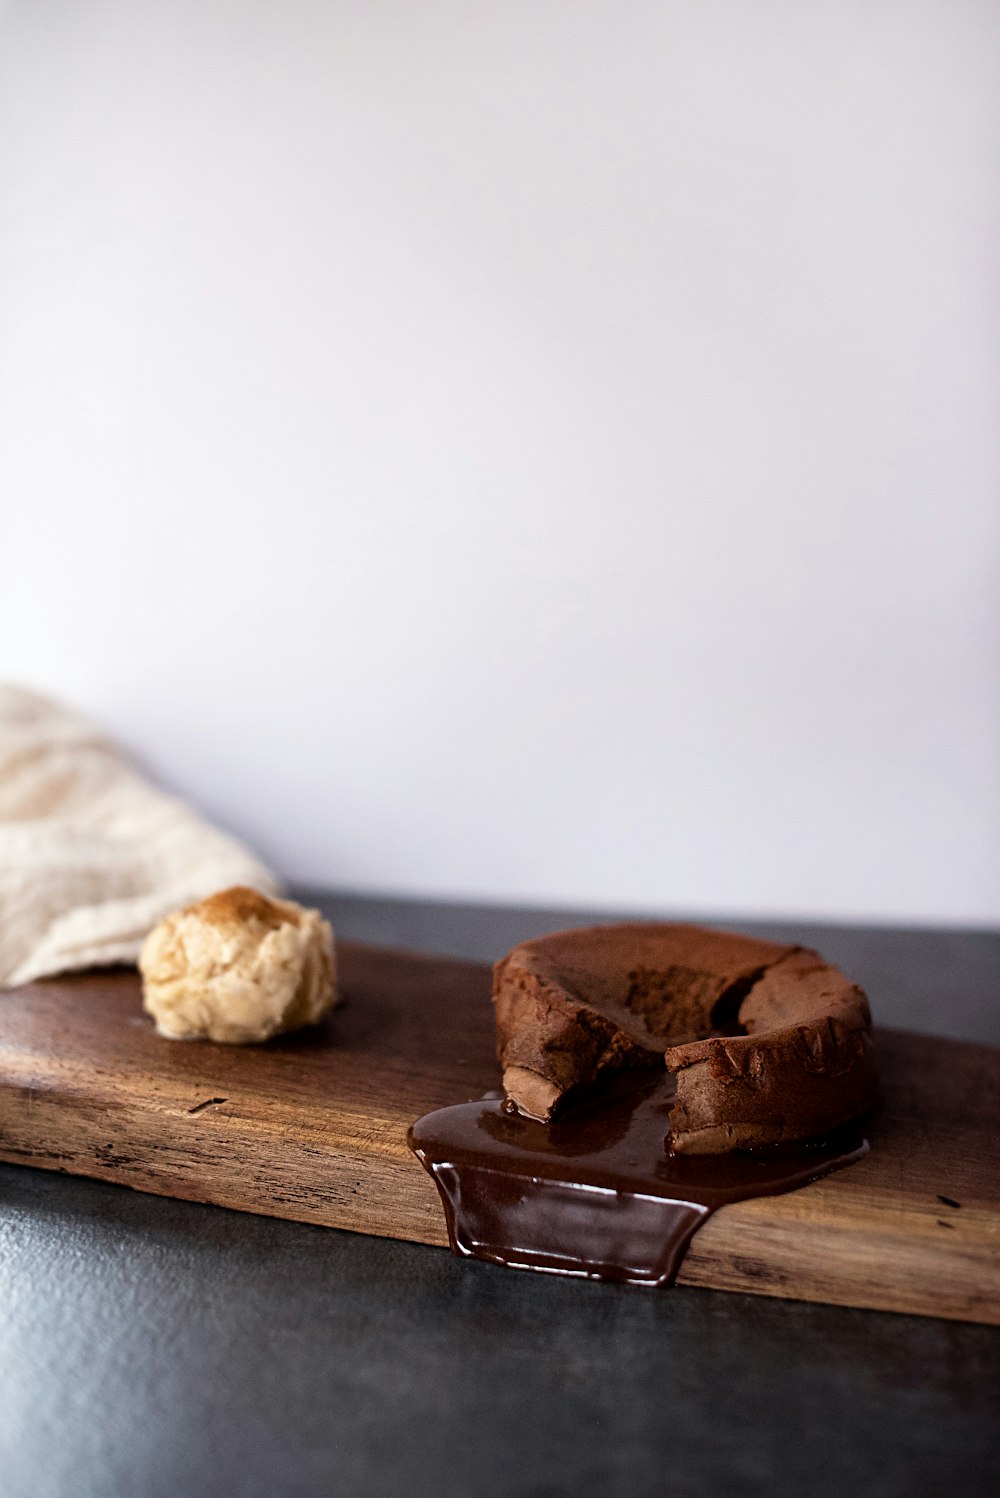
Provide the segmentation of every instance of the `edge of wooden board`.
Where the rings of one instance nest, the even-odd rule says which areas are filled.
[[[68,1108],[66,1091],[42,1085],[0,1083],[0,1160],[95,1178],[146,1192],[319,1225],[446,1247],[448,1242],[436,1189],[400,1136],[398,1122],[360,1129],[353,1141],[318,1144],[315,1128],[303,1128],[300,1111],[270,1103],[266,1119],[252,1118],[228,1103],[203,1107],[196,1114],[167,1094],[138,1103],[122,1095],[111,1077],[100,1095],[77,1092]],[[677,1279],[681,1284],[860,1308],[1000,1325],[1000,1297],[985,1287],[998,1284],[998,1223],[972,1207],[947,1228],[933,1212],[881,1205],[876,1194],[859,1193],[868,1160],[844,1171],[788,1195],[733,1204],[719,1210],[695,1236]],[[308,1156],[309,1180],[300,1178],[304,1153]],[[235,1151],[240,1156],[241,1174],[231,1171]]]
[[[138,974],[95,972],[0,993],[11,1004],[0,1032],[0,1160],[106,1180],[142,1191],[325,1226],[445,1247],[448,1238],[435,1186],[406,1146],[406,1128],[420,1113],[496,1086],[488,968],[353,943],[339,943],[347,1005],[334,1011],[326,1030],[255,1048],[171,1045],[158,1039],[141,1013]],[[793,1193],[726,1205],[696,1234],[680,1269],[680,1284],[1000,1325],[1000,1051],[883,1030],[878,1036],[887,1100],[868,1158]]]

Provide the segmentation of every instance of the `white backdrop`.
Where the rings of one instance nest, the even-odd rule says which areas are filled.
[[[1000,337],[995,267],[1000,213],[1000,7],[971,0],[625,0],[286,0],[270,5],[203,0],[26,0],[0,8],[0,674],[66,696],[121,734],[166,781],[253,842],[286,876],[360,888],[657,909],[983,922],[1000,920],[1000,680],[997,624]]]

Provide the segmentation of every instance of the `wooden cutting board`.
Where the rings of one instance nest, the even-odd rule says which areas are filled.
[[[0,1159],[108,1180],[149,1192],[345,1229],[446,1246],[445,1225],[434,1186],[406,1146],[409,1122],[433,1108],[475,1098],[498,1085],[487,968],[342,942],[337,945],[345,1004],[314,1031],[251,1048],[165,1041],[141,1012],[139,978],[130,970],[107,970],[0,992]],[[862,1162],[789,1195],[742,1202],[721,1209],[696,1235],[678,1277],[683,1284],[1000,1324],[1000,1050],[894,1032],[880,1032],[877,1046],[885,1101],[871,1128],[871,1153]]]

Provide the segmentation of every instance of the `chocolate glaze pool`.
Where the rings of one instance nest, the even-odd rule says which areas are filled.
[[[456,1254],[539,1271],[652,1286],[672,1285],[692,1236],[718,1207],[748,1198],[788,1192],[861,1159],[869,1148],[859,1126],[851,1126],[824,1140],[723,1155],[682,1156],[666,1153],[665,1139],[675,1080],[663,1071],[622,1072],[588,1095],[588,1101],[546,1125],[505,1109],[500,1094],[438,1110],[419,1119],[409,1130],[409,1144],[435,1181],[443,1202],[452,1249]]]

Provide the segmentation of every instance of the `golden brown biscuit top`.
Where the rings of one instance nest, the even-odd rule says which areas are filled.
[[[183,914],[196,914],[207,924],[219,927],[256,923],[268,930],[275,930],[285,924],[300,925],[301,910],[290,902],[275,901],[248,887],[236,886],[218,892],[185,908]]]

